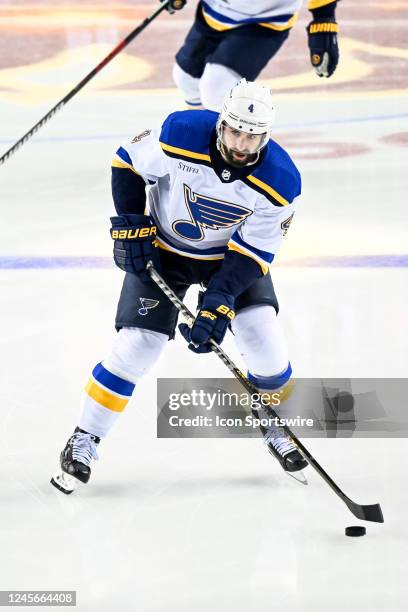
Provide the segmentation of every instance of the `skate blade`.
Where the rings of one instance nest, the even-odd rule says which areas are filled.
[[[78,486],[78,480],[61,470],[54,474],[50,481],[52,485],[62,492],[66,494],[70,494],[75,491]]]
[[[292,472],[286,471],[286,473],[300,483],[304,485],[308,485],[308,481],[302,470],[300,470],[296,472]]]

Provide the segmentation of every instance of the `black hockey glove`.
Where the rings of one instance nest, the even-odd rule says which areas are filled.
[[[174,14],[177,11],[182,9],[186,4],[187,0],[170,0],[170,1],[166,7],[166,9],[170,14]]]
[[[160,265],[159,250],[154,243],[156,235],[157,229],[149,216],[132,214],[128,214],[111,218],[112,227],[109,231],[114,242],[113,254],[115,263],[122,270],[138,275],[143,282],[150,281],[150,276],[146,270],[146,264],[151,259],[156,269],[160,272]]]
[[[312,20],[307,27],[308,43],[310,51],[310,57],[312,65],[319,77],[330,77],[334,72],[337,66],[339,59],[339,51],[337,39],[337,34],[339,30],[339,26],[334,18],[320,18]]]
[[[198,305],[199,311],[191,328],[186,324],[183,323],[178,326],[181,334],[189,344],[188,348],[196,353],[206,353],[211,352],[210,338],[218,344],[222,344],[228,326],[234,318],[235,314],[233,310],[234,298],[232,295],[215,291],[208,290],[201,294],[200,292]]]

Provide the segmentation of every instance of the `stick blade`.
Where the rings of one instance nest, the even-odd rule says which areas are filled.
[[[304,485],[308,485],[308,481],[302,469],[301,471],[293,472],[285,471],[286,474],[294,479],[298,482]]]
[[[374,522],[383,523],[384,521],[383,514],[381,509],[380,504],[366,505],[360,505],[348,499],[346,503],[351,512],[359,519]]]

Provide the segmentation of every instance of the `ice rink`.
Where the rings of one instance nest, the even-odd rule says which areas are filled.
[[[80,612],[224,612],[328,612],[399,612],[408,608],[407,447],[405,438],[304,439],[305,445],[352,499],[365,504],[381,502],[385,524],[367,524],[366,538],[345,538],[344,526],[361,524],[309,467],[307,488],[286,476],[258,439],[156,439],[156,377],[227,377],[228,372],[215,356],[192,356],[179,336],[169,344],[151,375],[142,381],[111,435],[101,444],[90,484],[68,497],[48,484],[66,440],[77,423],[80,395],[92,367],[106,355],[114,335],[114,317],[123,275],[112,264],[108,217],[114,212],[110,194],[110,160],[121,141],[159,123],[170,112],[184,106],[171,81],[171,61],[191,22],[195,2],[175,17],[163,15],[0,169],[1,388],[0,435],[0,590],[76,590]],[[309,69],[304,28],[309,16],[305,7],[291,38],[261,77],[275,90],[278,115],[275,138],[292,154],[303,176],[303,194],[286,241],[271,269],[279,300],[295,377],[403,378],[407,377],[407,331],[408,53],[407,2],[348,1],[338,8],[342,60],[334,78],[322,83]],[[156,4],[135,2],[31,3],[0,1],[0,155],[76,84]],[[241,366],[240,356],[229,336],[223,346]],[[193,309],[196,295],[193,289],[186,300]]]

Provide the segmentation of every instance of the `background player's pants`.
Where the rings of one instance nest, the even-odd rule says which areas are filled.
[[[210,110],[219,111],[225,94],[232,88],[241,77],[251,81],[255,80],[271,58],[275,55],[289,35],[290,30],[278,31],[256,25],[248,25],[220,32],[213,29],[203,20],[199,8],[194,23],[187,36],[183,45],[176,55],[176,64],[173,71],[173,78],[181,91],[188,105],[193,108],[201,105]]]
[[[81,429],[100,437],[106,436],[118,417],[126,406],[138,381],[150,370],[160,356],[168,340],[168,335],[159,332],[140,328],[122,328],[116,337],[111,354],[106,360],[96,366],[85,390],[81,419],[79,425]],[[260,304],[245,308],[236,315],[232,327],[235,340],[253,381],[263,389],[279,388],[288,380],[290,373],[286,343],[273,306],[266,304]]]

